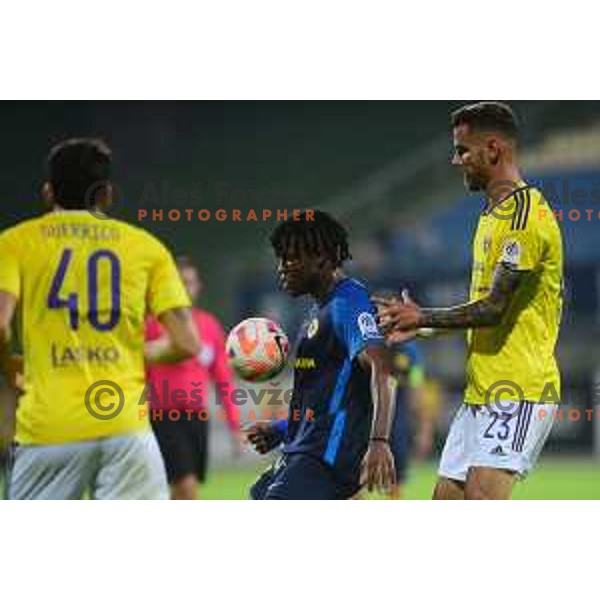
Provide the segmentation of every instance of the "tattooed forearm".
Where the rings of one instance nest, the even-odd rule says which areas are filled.
[[[469,328],[491,326],[497,325],[501,320],[502,314],[497,305],[491,304],[488,298],[448,308],[437,308],[423,309],[423,327],[440,328]]]
[[[422,309],[422,327],[443,328],[467,328],[486,327],[498,325],[502,320],[512,298],[522,279],[526,276],[526,272],[515,270],[508,265],[502,263],[496,268],[492,288],[488,296],[478,300],[448,308],[438,308]]]

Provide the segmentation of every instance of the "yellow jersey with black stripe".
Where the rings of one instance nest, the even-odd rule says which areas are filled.
[[[561,233],[558,224],[540,191],[523,183],[494,210],[481,214],[473,243],[473,265],[469,300],[475,301],[489,294],[496,266],[503,261],[527,273],[511,302],[508,312],[499,326],[472,329],[468,332],[467,371],[465,403],[480,404],[497,399],[558,401],[560,396],[560,377],[555,355],[555,350],[562,310],[563,270],[563,254]]]
[[[22,444],[52,444],[86,440],[131,432],[147,428],[147,419],[140,416],[144,407],[144,323],[147,312],[157,315],[167,310],[191,305],[170,253],[156,238],[139,228],[114,219],[100,219],[85,211],[57,211],[24,222],[0,234],[0,289],[15,296],[19,302],[21,340],[24,358],[24,391],[17,410],[16,441]]]

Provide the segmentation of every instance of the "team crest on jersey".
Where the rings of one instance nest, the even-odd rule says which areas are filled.
[[[374,337],[379,337],[379,332],[376,321],[374,317],[371,313],[367,312],[362,312],[358,317],[357,322],[358,326],[363,338]]]
[[[318,331],[319,327],[319,323],[318,318],[313,318],[309,324],[307,330],[307,336],[309,339],[315,336]]]

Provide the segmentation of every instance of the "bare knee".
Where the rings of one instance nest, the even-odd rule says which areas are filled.
[[[171,498],[174,500],[193,500],[197,499],[197,491],[198,483],[197,478],[193,475],[188,475],[171,484]]]
[[[470,469],[467,478],[465,489],[465,499],[470,500],[500,500],[509,499],[511,495],[515,480],[515,473],[506,470],[486,467],[476,467]]]
[[[433,500],[460,500],[464,499],[464,483],[457,480],[448,479],[441,476],[438,480],[434,489]]]
[[[477,480],[468,481],[465,487],[465,500],[489,500],[494,498],[487,495],[484,489]]]

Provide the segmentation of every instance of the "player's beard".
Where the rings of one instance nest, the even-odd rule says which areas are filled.
[[[464,175],[463,177],[465,186],[468,191],[473,192],[479,192],[487,190],[488,178],[479,172],[470,172],[464,171]]]

